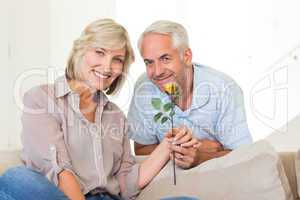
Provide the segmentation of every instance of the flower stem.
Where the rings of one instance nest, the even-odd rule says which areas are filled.
[[[172,159],[173,163],[173,182],[175,186],[176,184],[176,177],[175,162],[175,151],[172,152],[173,156],[173,161]],[[173,116],[171,116],[171,130],[172,136],[174,136],[173,132],[174,124],[173,120]],[[175,105],[173,101],[172,102],[172,112],[174,112],[174,109]]]

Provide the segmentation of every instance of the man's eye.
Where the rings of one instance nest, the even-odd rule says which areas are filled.
[[[153,62],[154,61],[144,60],[145,65],[148,66],[152,64]]]
[[[164,57],[160,59],[161,61],[165,63],[170,61],[170,58],[168,57]]]

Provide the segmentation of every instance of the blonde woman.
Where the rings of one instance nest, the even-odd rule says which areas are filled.
[[[108,100],[107,96],[117,92],[124,81],[129,66],[134,60],[134,56],[127,32],[123,27],[110,19],[102,19],[92,23],[86,27],[79,39],[75,41],[67,66],[65,76],[58,78],[54,84],[42,85],[31,89],[24,95],[24,109],[22,117],[22,140],[23,144],[22,157],[25,166],[8,170],[0,179],[0,199],[17,200],[62,200],[66,199],[77,200],[86,199],[90,200],[135,199],[141,189],[145,187],[169,160],[170,154],[170,143],[174,138],[169,134],[147,160],[140,164],[136,163],[131,153],[129,140],[127,136],[127,123],[125,117],[119,108]],[[174,137],[183,143],[191,140],[191,135],[184,133],[179,133]],[[191,141],[189,145],[195,145]]]

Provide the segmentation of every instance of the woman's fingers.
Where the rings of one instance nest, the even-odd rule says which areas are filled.
[[[184,136],[187,134],[187,128],[184,126],[181,127],[176,129],[173,130],[175,130],[175,134],[174,141],[178,141]]]
[[[165,134],[165,138],[172,138],[173,136],[172,131],[170,131]]]

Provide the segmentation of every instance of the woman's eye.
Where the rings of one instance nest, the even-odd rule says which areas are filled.
[[[99,55],[103,56],[104,54],[104,52],[102,51],[96,50],[96,53]]]
[[[115,61],[122,64],[124,63],[124,60],[119,58],[115,58]]]

